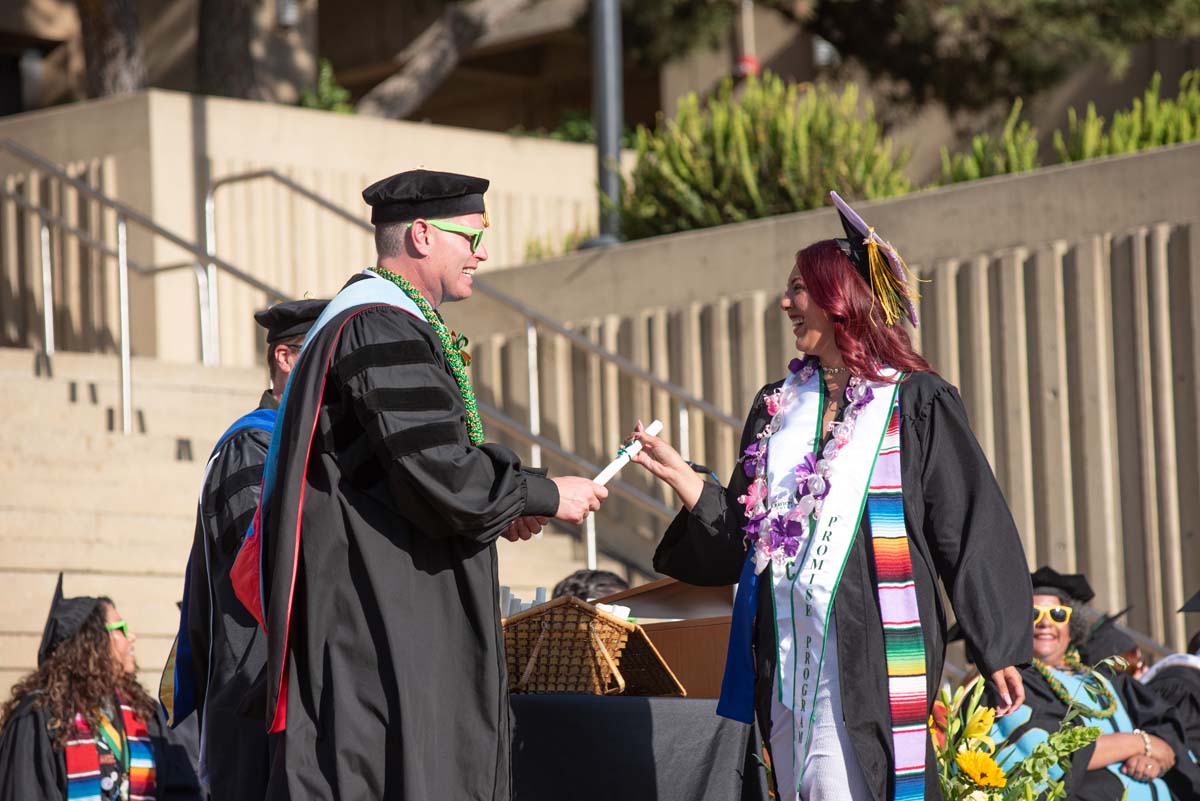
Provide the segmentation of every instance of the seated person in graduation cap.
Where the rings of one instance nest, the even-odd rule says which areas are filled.
[[[1174,709],[1184,724],[1189,748],[1195,757],[1200,757],[1200,630],[1189,639],[1186,653],[1170,655],[1161,660],[1146,671],[1141,680]],[[1182,612],[1200,612],[1200,592],[1198,592],[1178,611]]]
[[[1138,679],[1146,672],[1146,663],[1140,648],[1130,635],[1118,627],[1118,620],[1133,607],[1128,607],[1114,615],[1105,615],[1096,623],[1090,627],[1088,636],[1079,648],[1081,661],[1085,664],[1094,666],[1104,660],[1114,657],[1120,657],[1124,663],[1109,663],[1102,668],[1111,672],[1120,671]]]
[[[16,684],[0,715],[0,799],[18,801],[65,801],[72,798],[105,801],[143,798],[164,801],[201,798],[198,782],[185,751],[173,741],[158,717],[155,702],[136,680],[135,638],[108,597],[63,597],[61,573],[37,655],[38,667]]]
[[[1088,633],[1074,607],[1095,597],[1084,575],[1063,575],[1045,566],[1032,573],[1034,634],[1033,639],[1034,662],[1023,670],[1026,698],[1023,706],[1011,715],[997,720],[992,735],[997,741],[1008,737],[1008,743],[996,756],[1002,767],[1017,763],[1059,728],[1072,702],[1083,711],[1079,723],[1100,728],[1101,736],[1091,745],[1074,753],[1067,783],[1068,799],[1083,801],[1194,799],[1200,794],[1200,770],[1191,762],[1178,718],[1152,692],[1123,672],[1107,677],[1081,663],[1077,647]],[[1095,699],[1084,687],[1084,681],[1102,690]],[[1056,766],[1050,776],[1059,781],[1063,774]]]

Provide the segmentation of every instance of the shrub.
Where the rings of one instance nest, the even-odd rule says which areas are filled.
[[[944,145],[941,150],[942,170],[941,184],[948,184],[998,175],[1030,171],[1039,167],[1037,133],[1028,120],[1018,122],[1022,108],[1022,100],[1018,97],[1014,102],[999,138],[985,132],[974,136],[969,150],[951,155]]]
[[[549,235],[543,238],[535,238],[528,240],[525,245],[525,262],[531,262],[556,258],[579,249],[583,243],[597,235],[593,226],[584,226],[575,228],[560,237]]]
[[[857,88],[849,84],[841,94],[823,87],[786,85],[780,77],[769,74],[748,80],[737,97],[729,79],[703,106],[694,92],[684,98],[672,119],[660,116],[654,132],[640,126],[636,134],[636,164],[624,188],[620,209],[624,236],[633,239],[724,224],[824,206],[830,188],[852,198],[876,199],[903,194],[912,186],[904,170],[908,153],[895,154],[868,102],[860,115]]]
[[[1192,70],[1181,76],[1178,97],[1160,99],[1161,75],[1156,72],[1142,98],[1136,98],[1129,110],[1116,112],[1107,130],[1105,118],[1097,115],[1093,103],[1088,104],[1086,116],[1080,119],[1074,108],[1068,109],[1068,126],[1066,136],[1060,131],[1055,132],[1054,143],[1061,161],[1070,162],[1134,152],[1156,147],[1200,139],[1200,70]]]
[[[302,91],[298,104],[302,107],[344,113],[354,113],[355,109],[350,100],[350,92],[336,82],[331,62],[325,58],[321,58],[319,63],[318,78],[315,91]]]

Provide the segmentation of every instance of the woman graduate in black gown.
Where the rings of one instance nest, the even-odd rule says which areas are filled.
[[[915,325],[907,270],[895,250],[834,194],[847,238],[819,242],[801,250],[786,280],[782,309],[791,320],[802,359],[792,360],[789,376],[756,392],[741,440],[743,454],[727,488],[704,481],[667,443],[636,429],[644,448],[634,460],[674,488],[685,507],[668,529],[654,557],[657,571],[700,586],[739,583],[719,714],[758,724],[768,746],[780,799],[916,799],[939,797],[936,771],[926,724],[944,660],[945,617],[935,582],[942,579],[976,662],[998,687],[1001,714],[1021,703],[1023,691],[1017,667],[1031,658],[1028,617],[1000,614],[1001,610],[1028,608],[1031,595],[1025,557],[1011,515],[969,424],[959,395],[915,352],[900,321],[906,314]]]
[[[198,801],[202,798],[195,772],[182,746],[173,742],[157,715],[157,705],[137,682],[133,635],[108,597],[63,597],[61,574],[38,652],[38,668],[16,684],[0,715],[0,799],[26,801],[129,801],[136,798],[163,801]]]

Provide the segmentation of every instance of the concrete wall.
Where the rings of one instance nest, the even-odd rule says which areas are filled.
[[[1196,422],[1200,408],[1200,196],[1191,177],[1200,174],[1200,143],[969,184],[862,206],[863,215],[895,244],[925,280],[918,343],[941,374],[961,387],[977,435],[1003,487],[1026,545],[1029,562],[1086,572],[1099,594],[1098,603],[1115,611],[1132,603],[1131,624],[1179,647],[1185,643],[1185,620],[1174,612],[1200,585],[1200,433]],[[697,392],[731,415],[742,418],[759,386],[782,375],[794,341],[776,304],[798,248],[841,233],[833,211],[821,210],[649,240],[506,271],[491,282],[660,375]],[[597,462],[614,448],[636,417],[675,419],[666,398],[591,362],[576,349],[543,334],[540,359],[542,428]],[[482,297],[448,311],[449,322],[470,333],[480,351],[475,373],[481,396],[521,418],[528,407],[521,321]],[[736,432],[692,415],[693,456],[726,477],[732,469]]]
[[[0,138],[10,138],[61,164],[191,241],[204,235],[203,198],[209,179],[269,166],[367,219],[360,191],[375,179],[419,166],[478,174],[493,180],[488,199],[493,225],[485,240],[490,256],[484,272],[523,261],[529,240],[560,244],[569,233],[592,224],[596,217],[594,148],[586,146],[420,124],[354,117],[268,104],[153,91],[22,115],[0,120]],[[371,239],[356,227],[263,179],[219,190],[216,206],[218,254],[259,278],[295,296],[331,294],[353,272],[373,262]],[[173,361],[194,361],[200,352],[195,278],[186,270],[134,282],[134,352]],[[41,304],[36,222],[10,202],[0,204],[0,248],[4,248],[0,317],[3,321],[3,344],[26,345],[39,340]],[[116,308],[106,305],[95,333],[79,300],[87,276],[112,275],[112,261],[105,270],[71,265],[90,256],[77,253],[55,263],[67,272],[56,276],[62,347],[81,350],[110,345]],[[222,363],[257,364],[259,335],[250,313],[264,304],[264,296],[223,277],[220,283]],[[113,241],[113,225],[71,191],[33,177],[24,165],[0,155],[0,179],[25,196],[76,209],[94,234]],[[182,250],[131,229],[131,255],[144,264],[162,266],[184,260]],[[77,252],[71,237],[64,246],[56,234],[54,247]]]

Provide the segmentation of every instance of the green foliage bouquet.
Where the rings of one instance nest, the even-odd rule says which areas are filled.
[[[736,92],[728,79],[704,105],[694,92],[682,99],[674,118],[660,117],[655,130],[639,127],[635,143],[637,162],[625,186],[620,206],[623,234],[632,239],[708,227],[824,206],[830,187],[849,197],[875,199],[904,194],[912,186],[904,170],[908,154],[895,154],[868,102],[860,114],[857,88],[850,84],[840,94],[827,88],[787,83],[769,72],[761,78],[750,77]]]
[[[1051,733],[1046,741],[1036,746],[1027,757],[1005,769],[1001,767],[995,756],[997,749],[1002,750],[1007,742],[996,743],[991,735],[995,719],[995,709],[980,704],[985,683],[980,679],[971,687],[960,687],[952,693],[944,686],[935,705],[930,724],[942,794],[946,801],[1052,801],[1066,797],[1065,780],[1071,766],[1071,754],[1097,740],[1100,733],[1099,728],[1077,725],[1079,709],[1071,706],[1058,731]],[[1063,770],[1063,778],[1056,781],[1050,777],[1055,765]]]

